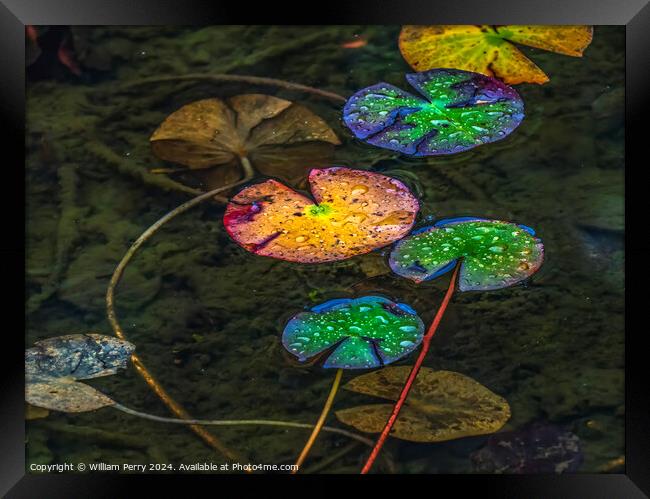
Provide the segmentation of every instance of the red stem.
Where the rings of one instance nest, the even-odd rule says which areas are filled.
[[[398,417],[404,403],[417,376],[430,347],[430,343],[437,329],[455,289],[456,281],[459,265],[456,263],[447,291],[430,327],[424,337],[422,343],[422,348],[416,361],[407,379],[400,395],[394,406],[391,414],[384,428],[375,445],[360,474],[367,474],[370,470]]]

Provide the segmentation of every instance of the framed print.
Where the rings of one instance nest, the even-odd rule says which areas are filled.
[[[499,2],[498,12],[477,1],[436,8],[426,2],[327,4],[317,16],[282,17],[267,6],[246,14],[222,2],[209,7],[198,2],[3,2],[5,150],[15,152],[15,161],[6,160],[4,275],[12,277],[4,313],[17,319],[5,328],[1,491],[8,497],[126,497],[137,480],[186,492],[189,480],[229,481],[345,479],[349,484],[400,480],[447,482],[460,491],[496,497],[646,497],[649,490],[650,423],[643,346],[644,292],[628,285],[647,282],[644,260],[649,245],[628,236],[644,237],[644,225],[631,219],[648,208],[629,205],[646,187],[625,168],[642,169],[644,147],[650,8],[642,0],[586,2]]]

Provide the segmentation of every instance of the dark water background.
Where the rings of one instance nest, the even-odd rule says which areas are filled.
[[[513,416],[503,430],[517,430],[534,421],[556,425],[579,435],[584,459],[579,472],[603,471],[624,452],[623,208],[624,142],[623,124],[624,28],[598,26],[583,59],[523,48],[552,79],[547,85],[517,85],[526,105],[526,119],[508,139],[453,156],[411,159],[357,142],[340,123],[340,106],[314,96],[248,84],[160,83],[121,92],[120,84],[148,77],[194,73],[230,73],[273,77],[306,84],[347,95],[382,80],[407,89],[403,74],[411,71],[397,50],[398,27],[230,27],[194,28],[73,28],[70,35],[83,72],[78,78],[63,66],[41,61],[30,68],[27,92],[27,226],[28,346],[40,338],[83,332],[112,333],[105,316],[104,295],[111,272],[131,242],[160,216],[189,198],[187,194],[159,187],[147,168],[166,166],[149,152],[149,135],[170,112],[195,99],[261,92],[301,102],[326,120],[342,140],[332,164],[383,171],[402,178],[422,193],[422,214],[442,218],[468,215],[517,221],[535,228],[545,244],[546,262],[528,285],[491,292],[456,294],[424,365],[467,374],[509,400]],[[130,340],[164,387],[195,417],[236,419],[257,418],[315,422],[335,374],[317,367],[294,367],[283,354],[279,337],[288,316],[331,297],[378,292],[411,304],[428,323],[443,295],[446,279],[418,286],[390,274],[383,254],[375,253],[332,264],[303,266],[255,256],[234,245],[222,227],[222,205],[201,205],[170,223],[143,248],[126,272],[116,297],[118,315]],[[227,462],[187,429],[142,420],[108,409],[81,415],[54,414],[28,423],[28,465],[68,462],[143,463]],[[418,444],[391,439],[386,447],[398,473],[472,473],[470,454],[485,444],[487,437],[472,437],[444,443]],[[302,430],[250,427],[212,429],[221,440],[254,463],[293,463],[308,434]],[[113,377],[90,381],[124,405],[165,416],[166,409],[131,368]],[[305,467],[317,466],[350,444],[345,437],[322,433]],[[357,473],[368,451],[359,445],[322,467],[321,472]],[[377,401],[341,390],[335,409]],[[351,50],[340,47],[359,36],[368,40],[367,46]],[[342,427],[331,414],[327,424]],[[345,373],[344,382],[357,374]]]

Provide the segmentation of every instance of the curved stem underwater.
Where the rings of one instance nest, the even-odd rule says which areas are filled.
[[[340,367],[336,373],[334,381],[327,399],[320,416],[309,438],[295,464],[295,468],[292,470],[292,474],[297,473],[314,444],[321,430],[324,429],[324,423],[330,411],[334,401],[335,396],[338,390],[342,376],[343,371]]]
[[[180,205],[163,216],[152,225],[133,243],[115,269],[108,286],[106,294],[106,300],[107,318],[116,336],[123,340],[127,340],[125,333],[118,321],[114,304],[114,296],[115,290],[120,281],[125,269],[140,247],[148,240],[164,225],[172,219],[204,201],[214,198],[220,193],[231,189],[252,179],[254,175],[254,171],[250,162],[247,158],[241,157],[241,163],[244,174],[242,178],[236,182],[201,194]],[[181,419],[191,419],[189,413],[170,396],[162,387],[145,366],[137,354],[132,354],[131,359],[136,370],[171,412]],[[215,437],[204,428],[200,426],[193,425],[189,427],[209,445],[230,459],[238,459],[237,455],[226,447]]]
[[[448,304],[450,301],[455,289],[458,271],[460,265],[457,263],[454,268],[447,291],[430,327],[424,337],[422,343],[422,348],[399,396],[394,406],[390,416],[362,470],[360,474],[367,474],[371,468],[389,435],[392,428],[397,420],[398,416],[407,397],[417,376],[430,347],[430,343],[440,323]]]
[[[260,420],[256,419],[246,420],[214,420],[192,419],[181,419],[162,417],[140,412],[117,403],[111,406],[112,407],[128,414],[157,422],[177,424],[192,425],[225,426],[270,426],[305,429],[315,428],[314,424],[300,423],[278,420]],[[343,429],[325,426],[321,426],[319,430],[342,435],[371,447],[373,444],[372,440]]]
[[[193,73],[195,74],[175,75],[147,78],[130,82],[118,88],[123,90],[142,85],[154,83],[181,81],[189,81],[193,80],[200,81],[225,82],[242,82],[252,84],[274,86],[290,90],[309,93],[337,102],[346,102],[346,98],[336,93],[323,90],[309,86],[278,79],[265,77],[243,75],[221,74],[209,74]]]

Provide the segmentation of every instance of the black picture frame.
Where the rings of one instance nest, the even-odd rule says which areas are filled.
[[[18,165],[24,161],[25,95],[24,37],[26,25],[52,25],[277,24],[456,24],[479,23],[504,24],[561,24],[626,25],[626,162],[635,170],[644,168],[647,133],[643,127],[643,118],[649,114],[648,98],[650,83],[650,7],[647,0],[504,0],[497,1],[467,0],[451,2],[424,0],[329,2],[322,6],[269,3],[256,2],[254,9],[234,2],[216,2],[154,0],[0,0],[1,69],[1,100],[5,160],[2,195],[4,226],[0,246],[0,267],[5,285],[3,304],[3,335],[0,416],[0,495],[10,498],[93,497],[129,497],[136,481],[150,488],[155,482],[163,485],[169,494],[186,494],[196,482],[231,481],[240,477],[259,484],[260,476],[246,477],[199,475],[171,476],[94,475],[59,474],[41,475],[25,474],[24,379],[23,353],[25,345],[18,331],[24,324],[24,267],[25,248],[24,189],[24,175]],[[650,282],[650,272],[642,266],[650,248],[648,238],[642,235],[645,226],[631,222],[637,215],[643,220],[648,205],[633,206],[633,199],[643,199],[646,182],[631,182],[629,170],[626,174],[626,223],[641,229],[626,233],[626,275],[634,275],[626,284],[626,462],[624,474],[573,474],[550,476],[433,475],[393,477],[374,475],[361,478],[367,482],[410,480],[421,481],[433,494],[444,483],[458,498],[479,492],[482,497],[517,498],[640,498],[650,496],[650,392],[646,385],[644,310],[647,306],[642,284]],[[312,482],[317,477],[301,476],[296,479]],[[336,477],[348,481],[361,479],[357,477]],[[637,291],[630,287],[630,282],[639,284]]]

